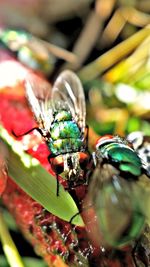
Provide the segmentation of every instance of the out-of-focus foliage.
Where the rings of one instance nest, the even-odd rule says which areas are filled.
[[[24,266],[25,267],[36,267],[34,266],[39,267],[47,267],[46,262],[45,264],[42,260],[33,258],[25,257],[23,258]],[[0,266],[3,267],[9,267],[9,266],[4,256],[0,256]]]
[[[148,0],[83,0],[78,1],[76,0],[23,0],[19,1],[15,0],[2,0],[0,3],[0,26],[23,28],[46,42],[50,52],[56,57],[52,64],[52,71],[49,75],[50,82],[58,75],[61,70],[66,68],[73,69],[80,77],[85,89],[87,109],[87,123],[90,127],[89,141],[94,147],[97,136],[107,133],[112,133],[124,136],[130,132],[139,130],[144,132],[146,135],[150,135],[150,25],[150,1]],[[18,78],[14,77],[15,69],[8,71],[4,78],[4,68],[0,68],[1,80],[1,84],[6,84],[11,76],[18,84]],[[46,267],[43,261],[32,259],[24,259],[24,265],[30,267]],[[146,254],[149,249],[149,235],[146,235],[147,239],[145,242],[144,233],[142,241],[139,246],[144,243]],[[0,267],[8,267],[6,260],[0,255]],[[106,261],[113,267],[115,263],[109,261],[106,254]],[[142,266],[141,260],[137,251],[137,257],[139,262],[139,266]],[[14,223],[10,223],[10,229],[15,229]],[[6,85],[9,92],[11,84]],[[0,53],[0,63],[3,56]]]

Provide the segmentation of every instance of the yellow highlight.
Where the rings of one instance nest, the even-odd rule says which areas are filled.
[[[1,240],[4,252],[10,266],[13,267],[24,267],[24,265],[22,261],[18,251],[10,235],[6,225],[3,218],[2,214],[0,212],[0,240]]]

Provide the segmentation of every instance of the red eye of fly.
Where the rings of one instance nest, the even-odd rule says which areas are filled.
[[[97,148],[102,145],[102,144],[110,141],[114,139],[114,136],[112,135],[105,135],[101,137],[96,141],[96,148]]]
[[[79,155],[79,160],[81,169],[85,170],[88,164],[89,164],[90,156],[88,153],[80,152]]]
[[[51,161],[51,167],[55,173],[60,174],[64,171],[64,161],[62,156],[60,155],[54,158],[51,158],[50,163]]]

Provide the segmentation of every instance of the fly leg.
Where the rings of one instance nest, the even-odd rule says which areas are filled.
[[[72,216],[69,222],[70,224],[74,224],[72,223],[75,217],[79,215],[80,215],[81,212],[79,210],[79,212]]]
[[[74,215],[72,216],[69,222],[71,224],[73,224],[73,221],[75,217],[79,215],[83,212],[91,208],[92,206],[92,204],[91,204],[87,205],[88,206],[81,208],[83,209],[78,211],[80,212],[78,212]]]
[[[57,185],[56,194],[58,198],[59,195],[59,182],[58,175],[56,174]]]
[[[37,127],[35,127],[26,132],[22,134],[18,135],[12,130],[13,131],[11,131],[13,135],[17,138],[21,137],[30,133],[35,130],[37,130],[42,136],[43,134],[43,133],[41,129]]]
[[[18,135],[13,131],[12,132],[13,136],[17,137],[15,138],[22,137],[23,137],[22,142],[22,144],[23,150],[27,151],[28,149],[32,149],[34,147],[38,146],[42,141],[43,134],[41,129],[40,129],[36,127],[34,128],[33,128],[26,132],[22,134]],[[36,133],[35,133],[31,135],[29,133],[35,130],[36,130]],[[40,135],[38,134],[39,132],[40,134]]]

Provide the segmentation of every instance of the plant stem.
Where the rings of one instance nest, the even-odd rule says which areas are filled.
[[[4,220],[1,211],[0,213],[0,237],[2,244],[4,252],[10,266],[13,267],[24,267],[24,266],[18,251],[10,235]]]
[[[107,52],[105,53],[89,64],[81,69],[78,73],[78,74],[80,78],[83,82],[89,81],[99,76],[99,75],[118,62],[124,57],[131,53],[144,39],[150,35],[150,27],[146,27],[135,34],[126,40],[116,46]]]

